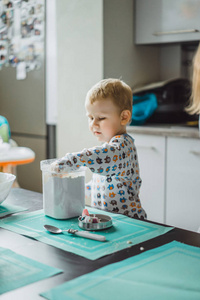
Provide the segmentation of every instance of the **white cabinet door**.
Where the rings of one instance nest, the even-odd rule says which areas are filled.
[[[166,224],[172,225],[178,227],[189,230],[197,231],[200,226],[200,139],[189,139],[169,137],[167,141],[167,171],[166,210]]]
[[[135,143],[137,150],[138,155],[140,170],[140,175],[142,180],[142,184],[140,192],[140,197],[143,208],[146,210],[148,220],[159,222],[164,222],[164,213],[165,203],[164,199],[165,187],[165,137],[157,136],[153,135],[133,134],[129,134],[135,139]]]
[[[191,41],[200,40],[200,23],[199,19],[200,13],[200,1],[198,0],[136,0],[135,12],[136,24],[136,36],[135,40],[136,44],[152,44],[156,43],[177,42]]]

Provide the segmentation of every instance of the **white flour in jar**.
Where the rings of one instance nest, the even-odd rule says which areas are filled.
[[[73,173],[61,175],[61,174],[57,175],[46,172],[43,172],[43,201],[44,211],[45,215],[52,217],[56,219],[66,219],[81,216],[82,212],[85,207],[85,177],[77,173]]]

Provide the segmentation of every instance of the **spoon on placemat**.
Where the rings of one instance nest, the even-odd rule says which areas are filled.
[[[80,231],[72,229],[62,230],[61,229],[51,225],[44,225],[44,228],[48,231],[55,234],[59,234],[65,232],[66,232],[82,237],[99,241],[104,242],[106,240],[105,236],[94,234],[90,233],[86,231]]]

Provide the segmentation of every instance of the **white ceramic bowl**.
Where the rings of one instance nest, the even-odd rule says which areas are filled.
[[[15,175],[8,173],[4,173],[0,172],[0,204],[6,199],[11,189],[13,183],[16,177]]]

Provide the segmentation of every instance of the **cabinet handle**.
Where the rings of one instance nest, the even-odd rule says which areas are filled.
[[[186,29],[184,30],[177,30],[171,31],[155,32],[152,34],[155,36],[168,35],[175,34],[190,33],[200,32],[199,31],[198,29]]]
[[[195,155],[200,156],[200,152],[199,151],[191,150],[190,153]]]

